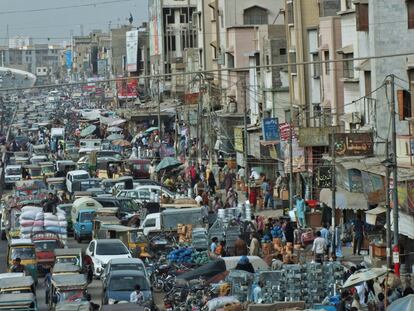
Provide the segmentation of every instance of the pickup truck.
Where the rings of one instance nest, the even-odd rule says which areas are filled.
[[[197,207],[196,208],[174,209],[176,208],[166,209],[159,213],[148,214],[142,222],[140,226],[140,230],[144,233],[145,236],[149,236],[149,235],[167,231],[177,231],[177,224],[183,224],[197,226],[201,226],[203,223],[202,216],[202,212],[201,208]]]

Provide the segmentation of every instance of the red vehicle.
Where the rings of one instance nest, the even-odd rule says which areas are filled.
[[[129,169],[134,180],[135,179],[149,179],[150,177],[149,169],[150,165],[150,160],[146,159],[129,159],[128,162]]]
[[[63,248],[64,246],[60,239],[59,239],[58,235],[52,232],[39,232],[32,235],[32,240],[35,246],[36,257],[38,264],[38,271],[42,273],[47,273],[54,264],[55,260],[54,250],[59,248]]]

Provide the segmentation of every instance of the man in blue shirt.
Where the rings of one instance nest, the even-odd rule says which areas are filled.
[[[305,201],[299,194],[296,198],[296,206],[297,220],[299,227],[303,227],[302,228],[306,227],[305,216]]]
[[[327,243],[327,254],[329,254],[329,250],[331,243],[331,234],[329,230],[329,224],[324,222],[323,227],[320,231],[321,233],[321,237],[325,239]]]

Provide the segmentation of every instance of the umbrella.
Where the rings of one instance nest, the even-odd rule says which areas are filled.
[[[120,139],[112,141],[112,144],[117,146],[124,147],[129,146],[132,144],[128,141],[123,139]]]
[[[391,303],[392,304],[388,306],[387,311],[409,311],[414,310],[414,294],[411,294],[399,299],[398,299]]]
[[[114,133],[114,134],[109,135],[106,139],[110,141],[119,140],[121,140],[125,137],[123,135]]]
[[[182,164],[180,161],[175,158],[171,157],[166,157],[161,160],[161,161],[157,166],[155,170],[157,172],[163,170],[172,169],[181,166]]]
[[[121,132],[123,129],[119,127],[113,126],[114,127],[110,127],[106,130],[109,132]]]
[[[154,131],[157,131],[158,129],[158,127],[151,127],[144,131],[144,134],[148,134]]]
[[[108,125],[112,127],[115,126],[117,126],[126,122],[126,120],[122,119],[113,119],[109,121]]]
[[[343,286],[343,288],[352,287],[366,281],[374,279],[386,274],[387,273],[387,269],[381,268],[373,268],[369,269],[364,269],[357,271],[349,277],[346,281]]]
[[[85,137],[91,135],[95,132],[96,128],[96,126],[95,125],[91,125],[87,127],[82,130],[80,134],[81,137]]]

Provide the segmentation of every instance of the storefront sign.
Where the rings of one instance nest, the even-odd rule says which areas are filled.
[[[317,187],[321,189],[324,188],[331,188],[332,186],[332,167],[328,165],[324,166],[322,166],[318,167],[317,172],[316,179],[316,183]]]
[[[249,133],[249,143],[248,154],[256,158],[256,159],[260,159],[261,158],[260,149],[261,151],[260,144],[260,134],[262,133],[256,133]]]
[[[323,128],[315,127],[309,127],[307,128],[300,128],[299,131],[299,146],[303,147],[314,146],[329,146],[329,136],[332,132],[332,127],[321,127]]]
[[[243,128],[237,127],[235,127],[234,130],[234,148],[236,152],[241,152],[242,154],[244,150],[243,145],[244,147],[243,132]]]
[[[278,118],[266,118],[262,120],[262,122],[263,140],[266,141],[275,141],[275,142],[280,140],[280,136]]]
[[[367,172],[362,171],[361,174],[362,179],[363,191],[367,198],[369,204],[375,205],[385,201],[386,196],[385,185],[383,181],[383,176],[377,175]]]
[[[284,167],[286,173],[290,172],[290,152],[289,148],[290,132],[290,123],[279,123],[280,135],[281,138],[279,148],[280,154],[280,158],[284,160]],[[293,128],[292,133],[292,154],[293,172],[301,172],[305,171],[305,156],[304,149],[299,146],[295,128]]]
[[[336,156],[368,156],[373,155],[373,149],[374,145],[373,140],[373,133],[338,133],[330,136],[330,138],[334,137],[335,147]]]

